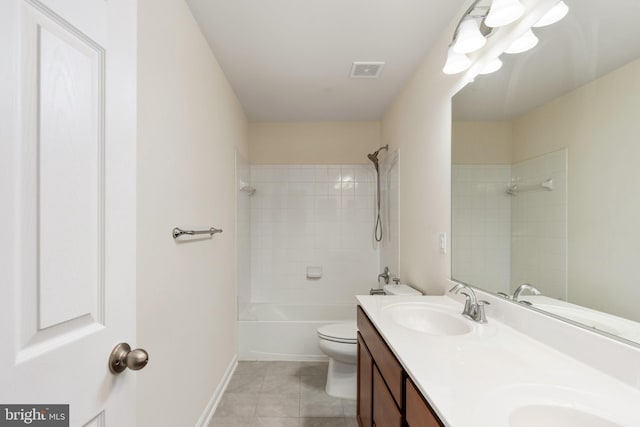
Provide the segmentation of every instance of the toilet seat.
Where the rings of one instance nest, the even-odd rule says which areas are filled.
[[[356,322],[349,322],[347,323],[331,324],[322,326],[317,329],[317,331],[319,338],[334,342],[348,344],[357,344],[357,327]]]

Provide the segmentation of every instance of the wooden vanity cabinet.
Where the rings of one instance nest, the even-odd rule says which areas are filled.
[[[402,427],[402,414],[391,394],[378,368],[374,364],[373,371],[373,417],[374,425],[378,426],[393,427]]]
[[[373,426],[373,360],[364,342],[360,333],[358,333],[357,352],[358,352],[357,367],[357,415],[359,426]]]
[[[409,427],[441,427],[442,425],[439,420],[421,394],[411,379],[407,378],[406,381],[406,422]]]
[[[400,364],[368,318],[362,309],[358,307],[357,319],[358,327],[358,389],[357,416],[360,427],[371,427],[375,425],[379,427],[402,427],[402,412],[404,392],[404,382],[405,374]]]
[[[358,337],[358,361],[357,416],[359,427],[400,427],[404,426],[415,427],[441,427],[442,425],[413,383],[409,378],[396,358],[362,309],[358,307],[357,311]]]

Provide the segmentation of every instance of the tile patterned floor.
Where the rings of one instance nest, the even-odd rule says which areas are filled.
[[[219,404],[209,427],[357,427],[355,400],[338,399],[327,395],[324,390],[327,368],[327,363],[306,362],[240,362]]]

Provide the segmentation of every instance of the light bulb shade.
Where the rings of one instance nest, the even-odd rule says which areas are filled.
[[[496,58],[481,70],[478,74],[485,75],[493,73],[497,71],[502,68],[503,62],[498,58]]]
[[[531,49],[537,45],[539,40],[535,35],[531,29],[530,29],[519,38],[513,42],[509,48],[505,50],[505,53],[512,54],[516,54],[521,53],[527,51]]]
[[[453,50],[458,53],[462,53],[464,54],[476,51],[484,46],[486,42],[486,39],[480,31],[478,22],[473,18],[467,16],[461,23],[458,29],[455,42],[453,46]]]
[[[568,14],[569,8],[564,1],[560,1],[541,18],[533,27],[542,27],[554,24],[562,19]]]
[[[464,54],[458,53],[454,51],[452,47],[450,47],[448,53],[447,60],[443,70],[444,73],[450,75],[459,73],[464,71],[468,69],[471,65],[471,60]]]
[[[488,14],[484,21],[486,26],[493,28],[507,25],[515,21],[523,15],[524,11],[524,7],[519,0],[493,0]]]

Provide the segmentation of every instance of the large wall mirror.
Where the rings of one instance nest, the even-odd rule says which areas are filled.
[[[543,294],[536,296],[524,292],[518,299],[538,309],[549,312],[602,332],[640,343],[640,25],[640,0],[565,0],[571,9],[564,20],[552,26],[534,29],[540,41],[537,47],[523,54],[502,56],[504,67],[494,74],[478,77],[455,96],[453,103],[452,151],[452,278],[509,297],[523,283],[530,283]]]

